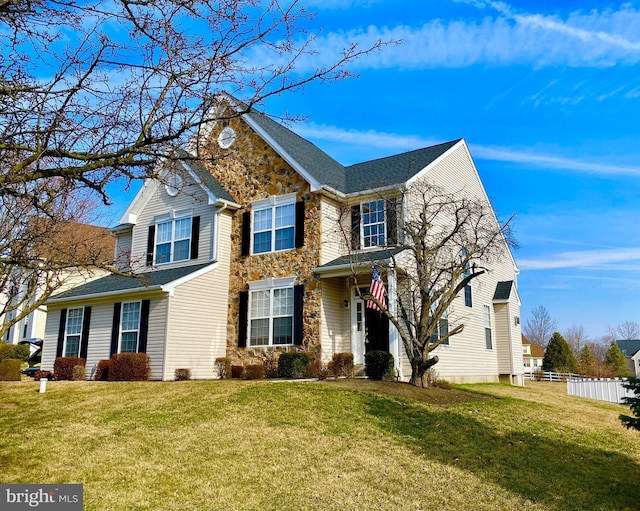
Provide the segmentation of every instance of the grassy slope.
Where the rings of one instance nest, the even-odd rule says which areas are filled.
[[[47,394],[37,394],[37,382],[0,383],[0,483],[83,483],[87,510],[345,509],[546,510],[627,510],[640,509],[640,433],[623,429],[616,416],[627,408],[566,396],[563,385],[539,383],[525,389],[494,385],[468,386],[473,391],[493,394],[499,398],[437,404],[391,395],[315,383],[221,381],[217,382],[131,383],[50,382]]]

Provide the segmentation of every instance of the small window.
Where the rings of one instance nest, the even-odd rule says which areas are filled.
[[[279,205],[271,205],[268,207],[258,207],[253,212],[253,253],[255,254],[292,249],[295,247],[295,219],[296,214],[294,197],[292,201],[288,203]]]
[[[129,302],[122,303],[121,314],[120,337],[120,352],[138,352],[138,347],[140,323],[141,301]]]
[[[484,323],[485,335],[486,349],[491,350],[493,349],[492,342],[491,314],[490,306],[484,305],[483,310],[484,308]]]
[[[64,357],[78,357],[79,355],[82,330],[83,314],[84,309],[81,307],[77,308],[68,309],[67,313],[65,334]]]
[[[362,203],[361,210],[362,239],[364,248],[372,247],[385,246],[386,242],[386,229],[385,206],[385,201],[381,199]]]
[[[160,264],[172,262],[186,260],[190,258],[191,231],[192,221],[192,217],[185,217],[161,222],[156,225],[155,258],[156,264]]]

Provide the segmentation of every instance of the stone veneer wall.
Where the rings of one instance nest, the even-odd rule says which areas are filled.
[[[240,119],[235,118],[226,123],[236,131],[236,142],[228,149],[220,149],[217,143],[217,137],[223,126],[213,130],[205,147],[206,152],[215,157],[215,163],[208,163],[207,167],[212,174],[226,189],[241,207],[235,214],[232,222],[229,303],[227,322],[227,355],[234,364],[247,364],[274,358],[278,352],[300,349],[314,355],[320,356],[321,314],[321,288],[319,280],[312,274],[312,270],[319,265],[321,248],[320,199],[317,194],[310,193],[308,183],[259,136]],[[294,347],[238,348],[239,302],[239,291],[247,290],[249,282],[271,277],[278,278],[296,276],[296,284],[304,284],[303,313],[303,345]],[[304,246],[298,249],[257,255],[241,256],[242,213],[251,210],[252,201],[296,192],[297,200],[305,199],[305,221]]]

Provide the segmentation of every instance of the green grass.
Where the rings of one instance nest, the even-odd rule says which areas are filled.
[[[0,483],[83,483],[86,510],[306,510],[371,510],[636,510],[640,508],[640,433],[623,429],[617,417],[625,407],[566,396],[562,384],[535,383],[525,389],[492,384],[460,387],[474,392],[463,402],[457,389],[450,404],[430,404],[427,390],[415,400],[403,385],[381,384],[381,388],[346,383],[349,388],[333,384],[258,381],[166,382],[132,383],[50,382],[46,394],[38,394],[38,382],[0,383]],[[478,393],[493,395],[494,399],[479,399]],[[445,391],[439,390],[436,401],[442,403]]]

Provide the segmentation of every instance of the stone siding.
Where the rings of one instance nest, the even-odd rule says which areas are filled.
[[[208,169],[242,208],[234,213],[231,235],[231,267],[230,271],[229,308],[227,322],[227,355],[234,364],[248,364],[273,358],[281,351],[302,350],[312,355],[320,356],[321,308],[321,286],[319,280],[312,274],[312,270],[319,265],[321,248],[320,196],[311,192],[308,183],[281,157],[240,119],[232,119],[226,123],[236,131],[236,141],[229,149],[221,149],[217,143],[217,137],[223,125],[214,129],[204,150],[213,157],[213,162],[207,163]],[[304,284],[303,313],[303,345],[294,347],[238,348],[239,304],[239,293],[248,289],[248,283],[270,277],[281,278],[294,276],[297,284]],[[296,200],[305,200],[304,247],[278,252],[255,255],[241,256],[242,222],[242,213],[251,210],[251,203],[273,195],[277,196],[296,193]]]

